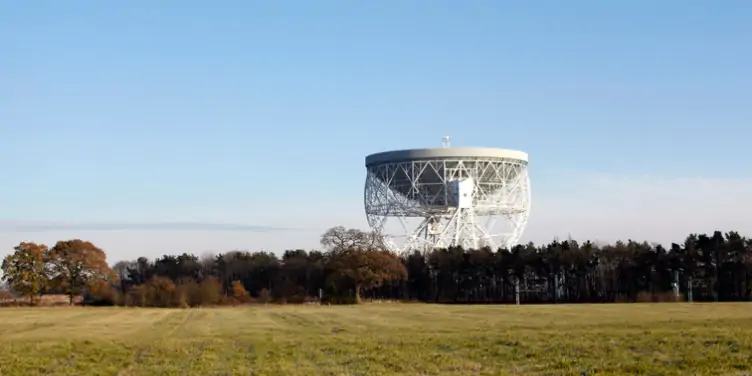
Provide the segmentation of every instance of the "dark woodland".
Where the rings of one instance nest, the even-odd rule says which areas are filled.
[[[665,246],[630,240],[613,244],[556,240],[544,245],[519,245],[509,250],[452,248],[398,255],[380,249],[378,236],[336,226],[322,236],[321,243],[325,251],[287,250],[280,257],[272,253],[232,251],[211,256],[198,257],[190,254],[168,255],[152,260],[143,257],[129,261],[119,261],[109,268],[104,252],[91,243],[79,240],[62,241],[50,248],[34,243],[22,243],[2,262],[3,278],[8,291],[0,292],[0,301],[34,305],[48,294],[67,294],[72,305],[76,296],[82,297],[82,304],[166,307],[184,307],[256,303],[355,303],[365,300],[394,300],[454,304],[596,303],[654,301],[752,301],[752,241],[735,232],[689,235],[683,243]]]

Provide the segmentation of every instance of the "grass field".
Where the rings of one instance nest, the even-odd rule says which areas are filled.
[[[639,304],[532,306],[447,306],[412,304],[374,304],[359,306],[282,306],[178,310],[125,308],[0,308],[0,375],[402,375],[445,375],[664,374],[689,375],[718,374],[737,375],[752,374],[752,304]]]

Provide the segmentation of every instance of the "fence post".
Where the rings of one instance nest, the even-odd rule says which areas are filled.
[[[558,273],[552,273],[553,279],[553,300],[554,304],[558,303],[559,293],[559,277]]]

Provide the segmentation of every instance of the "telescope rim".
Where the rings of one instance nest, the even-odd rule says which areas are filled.
[[[370,167],[378,165],[396,163],[401,163],[413,161],[438,160],[461,160],[465,159],[470,160],[485,159],[514,160],[526,163],[528,162],[528,154],[518,150],[494,148],[424,148],[420,149],[409,149],[385,151],[368,155],[365,159],[365,166]]]

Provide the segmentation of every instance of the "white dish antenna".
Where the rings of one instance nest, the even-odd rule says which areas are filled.
[[[527,223],[531,202],[530,179],[528,173],[528,155],[520,151],[500,149],[450,148],[450,138],[446,135],[442,140],[443,148],[399,150],[374,154],[366,157],[367,173],[364,192],[364,205],[368,222],[373,231],[385,237],[385,244],[394,251],[400,252],[461,246],[466,249],[477,249],[488,246],[493,249],[504,248],[509,249],[517,244]]]

